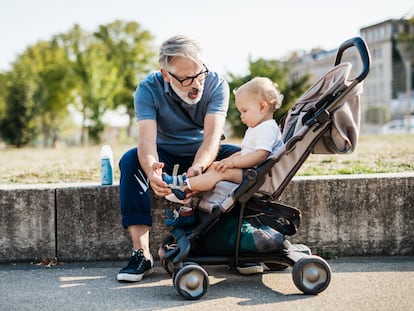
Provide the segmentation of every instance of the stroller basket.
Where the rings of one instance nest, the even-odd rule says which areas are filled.
[[[273,271],[292,267],[293,280],[298,289],[307,294],[317,294],[325,290],[330,283],[331,271],[327,262],[318,256],[313,255],[307,246],[300,244],[291,244],[285,239],[285,235],[293,235],[299,227],[301,215],[298,209],[283,204],[278,201],[279,197],[301,166],[311,153],[325,153],[346,154],[354,151],[358,140],[360,123],[362,84],[369,71],[370,57],[366,44],[362,38],[356,37],[345,42],[339,47],[334,67],[316,82],[312,86],[289,111],[283,123],[282,134],[285,144],[277,154],[270,157],[257,167],[246,170],[241,184],[237,185],[227,182],[219,182],[215,188],[221,193],[212,193],[200,200],[198,214],[199,222],[188,228],[174,228],[171,233],[163,242],[159,251],[161,262],[166,271],[172,275],[175,289],[186,299],[199,299],[206,293],[209,285],[207,273],[199,264],[224,264],[234,267],[242,263],[262,262]],[[249,252],[243,248],[244,238],[241,233],[250,219],[254,219],[258,230],[264,234],[275,232],[272,238],[276,248]],[[351,47],[356,47],[362,63],[361,72],[354,78],[349,78],[352,67],[351,63],[341,63],[343,52]],[[214,246],[222,236],[233,239],[228,251],[219,254],[214,250],[204,248],[203,241],[209,241]],[[222,231],[226,223],[225,219],[231,219],[228,223],[235,224],[231,229],[234,234]]]

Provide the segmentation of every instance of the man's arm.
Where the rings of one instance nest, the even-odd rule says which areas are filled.
[[[222,131],[224,127],[225,121],[225,116],[218,114],[207,114],[205,118],[204,127],[204,134],[203,141],[195,156],[195,158],[192,167],[188,168],[187,174],[189,177],[197,175],[202,173],[205,169],[209,167],[216,157],[218,152]]]
[[[166,184],[162,179],[162,169],[164,164],[159,162],[156,142],[157,132],[157,125],[155,120],[143,120],[138,122],[138,157],[141,166],[148,178],[151,186],[155,193],[159,196],[164,196],[172,192],[167,186]]]

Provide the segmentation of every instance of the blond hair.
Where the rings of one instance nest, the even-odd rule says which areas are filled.
[[[276,110],[281,107],[283,99],[283,95],[279,92],[278,84],[273,82],[269,78],[265,77],[256,77],[237,88],[233,92],[236,96],[238,92],[243,91],[247,91],[253,94],[257,94],[259,97],[259,99],[264,101],[270,105]]]

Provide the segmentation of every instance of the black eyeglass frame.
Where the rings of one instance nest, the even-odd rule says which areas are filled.
[[[169,71],[167,71],[170,75],[180,83],[182,87],[187,87],[193,84],[193,83],[195,79],[200,79],[200,76],[204,75],[201,80],[202,81],[206,78],[209,71],[205,64],[203,64],[205,70],[200,72],[194,76],[190,77],[187,77],[183,79],[180,79],[175,75]],[[190,83],[185,83],[186,81],[190,81]]]

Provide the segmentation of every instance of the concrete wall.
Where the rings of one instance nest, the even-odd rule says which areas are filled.
[[[388,174],[309,177],[295,177],[281,196],[282,202],[298,208],[302,211],[302,220],[299,232],[295,236],[287,238],[292,242],[306,244],[314,251],[328,252],[340,256],[367,255],[414,255],[414,173],[403,174]],[[45,258],[57,258],[62,261],[81,261],[128,259],[131,247],[127,231],[121,227],[118,193],[118,186],[102,186],[94,184],[64,185],[28,185],[24,186],[0,185],[0,262],[37,262]],[[151,250],[156,257],[159,244],[168,233],[168,227],[164,226],[165,209],[172,205],[163,199],[153,197],[153,214],[154,222],[151,237]]]

